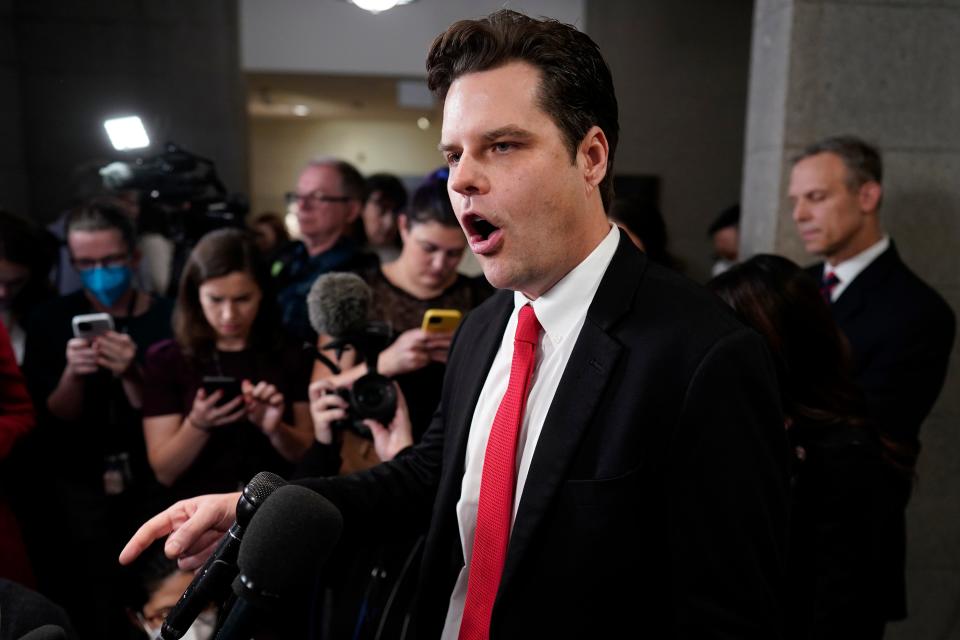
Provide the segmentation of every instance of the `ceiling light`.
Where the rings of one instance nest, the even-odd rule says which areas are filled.
[[[104,121],[103,125],[114,148],[119,151],[149,147],[150,142],[141,119],[137,116],[124,117],[108,119]]]
[[[422,130],[427,130],[430,126],[430,122],[428,118],[424,117],[420,117],[417,121],[417,126]]]
[[[360,8],[375,14],[388,10],[401,5],[408,4],[415,0],[345,0],[348,2],[355,5]]]
[[[305,105],[301,104],[297,104],[292,107],[292,113],[297,116],[303,117],[309,115],[310,109]]]

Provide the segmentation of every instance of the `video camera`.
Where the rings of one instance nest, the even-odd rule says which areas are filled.
[[[217,174],[213,161],[182,149],[173,143],[168,143],[162,153],[132,161],[115,161],[99,169],[104,187],[114,192],[136,190],[139,194],[140,213],[139,220],[140,232],[156,232],[170,239],[175,247],[171,275],[171,289],[175,289],[183,266],[190,251],[203,235],[213,230],[225,227],[243,227],[249,207],[245,198],[236,194],[230,195]]]

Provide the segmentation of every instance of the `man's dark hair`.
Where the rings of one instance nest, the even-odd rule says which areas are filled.
[[[379,203],[386,209],[395,212],[400,212],[406,207],[407,201],[407,191],[400,179],[394,175],[386,173],[377,173],[366,179],[366,190],[369,199],[375,194],[379,193]]]
[[[332,167],[339,173],[344,194],[354,200],[365,203],[367,195],[366,182],[361,173],[351,163],[335,158],[318,158],[310,162],[308,166],[328,167]]]
[[[736,204],[729,207],[720,212],[714,220],[710,224],[707,231],[707,236],[710,237],[722,229],[730,227],[738,227],[740,222],[740,216],[741,212],[740,205]]]
[[[118,204],[109,198],[93,198],[82,205],[72,210],[68,216],[66,223],[67,237],[73,231],[101,231],[116,230],[120,232],[128,252],[132,253],[137,245],[136,234],[134,224],[129,214]]]
[[[883,163],[879,150],[858,137],[849,135],[827,137],[808,146],[793,160],[793,165],[806,158],[823,153],[831,153],[836,155],[841,159],[848,171],[847,186],[850,191],[857,191],[859,187],[868,182],[876,182],[882,185],[883,169]]]
[[[482,19],[457,21],[435,39],[429,51],[426,64],[429,87],[441,100],[445,98],[451,84],[462,75],[494,69],[515,61],[527,62],[540,72],[539,107],[552,118],[561,131],[573,159],[582,140],[591,126],[599,126],[606,136],[609,146],[606,174],[599,187],[605,211],[609,211],[613,200],[613,166],[619,131],[617,102],[611,73],[595,42],[574,27],[552,19],[537,20],[505,8]]]

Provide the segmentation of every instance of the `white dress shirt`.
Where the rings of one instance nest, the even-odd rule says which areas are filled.
[[[536,354],[536,363],[517,444],[517,478],[513,509],[515,519],[532,458],[549,408],[601,280],[616,250],[619,240],[619,229],[613,225],[607,235],[590,255],[548,291],[532,302],[519,292],[514,292],[514,309],[505,329],[499,349],[489,371],[474,412],[469,432],[461,494],[456,508],[465,565],[460,573],[452,593],[441,640],[457,640],[465,603],[473,545],[484,456],[493,421],[507,387],[513,355],[513,345],[520,307],[530,303],[544,330]]]
[[[890,247],[890,237],[885,234],[881,240],[853,257],[834,266],[824,263],[824,275],[831,270],[840,281],[831,292],[831,302],[835,302],[856,277],[884,252]]]

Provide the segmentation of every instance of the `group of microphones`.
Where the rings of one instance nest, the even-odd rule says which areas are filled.
[[[216,640],[247,640],[271,625],[290,603],[303,599],[338,540],[343,527],[342,516],[335,506],[316,492],[301,486],[286,484],[282,478],[269,472],[261,472],[246,485],[238,502],[236,520],[166,617],[160,633],[162,640],[176,640],[183,637],[201,612],[212,604],[222,605]]]

